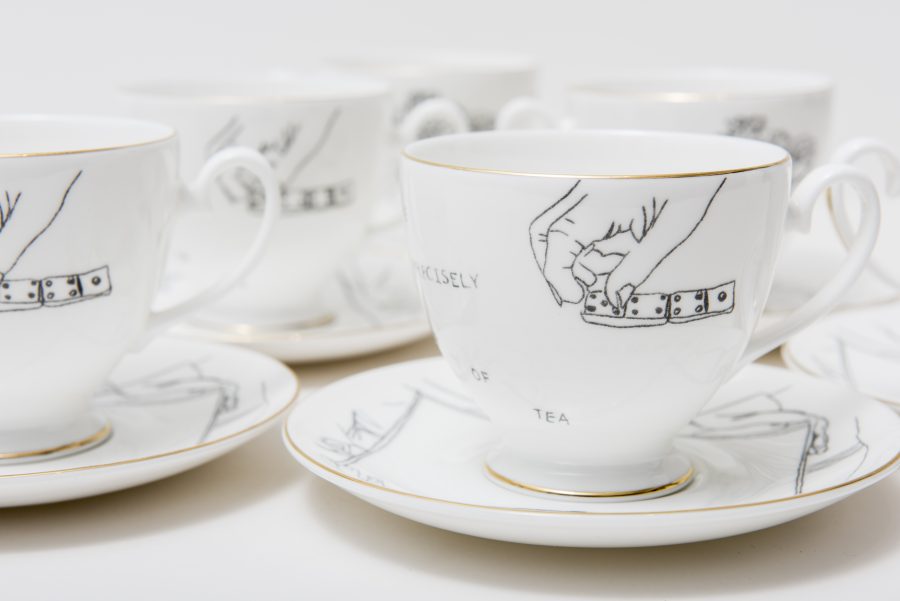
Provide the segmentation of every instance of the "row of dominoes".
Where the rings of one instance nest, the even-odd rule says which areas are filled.
[[[108,267],[105,266],[85,273],[65,276],[57,276],[38,279],[0,279],[0,312],[36,309],[45,306],[59,306],[87,299],[110,294],[111,286]]]
[[[681,291],[670,293],[651,293],[633,294],[622,307],[613,306],[605,297],[602,292],[589,292],[586,299],[582,318],[589,323],[619,327],[636,327],[658,325],[669,323],[682,323],[729,313],[734,309],[735,281],[710,288]]]

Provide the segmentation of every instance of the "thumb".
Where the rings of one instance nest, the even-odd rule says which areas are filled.
[[[573,274],[573,266],[582,249],[581,245],[564,233],[554,231],[549,234],[547,240],[547,251],[543,274],[559,305],[564,302],[575,303],[581,301],[584,295],[583,289]]]

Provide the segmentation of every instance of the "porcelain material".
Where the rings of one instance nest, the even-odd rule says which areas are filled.
[[[858,164],[882,173],[884,186],[879,190],[884,201],[882,205],[883,219],[883,231],[891,233],[900,219],[900,205],[895,201],[900,192],[900,156],[892,149],[879,140],[868,138],[857,138],[842,144],[835,154],[833,160],[850,164]],[[900,253],[900,242],[896,235],[881,235],[870,262],[868,271],[873,274],[878,281],[892,290],[895,297],[900,293],[900,270],[897,266],[896,258]],[[852,191],[839,186],[833,190],[830,205],[832,218],[836,229],[844,246],[849,245],[854,237],[857,208],[852,200]]]
[[[798,181],[822,161],[829,144],[833,83],[828,77],[811,73],[771,70],[735,69],[678,69],[637,71],[584,81],[571,86],[567,91],[568,116],[565,124],[570,127],[613,129],[642,129],[730,135],[766,141],[786,148],[792,154],[794,177]],[[540,103],[532,99],[521,99],[503,111],[499,121],[503,129],[531,126],[552,126],[558,123]]]
[[[344,262],[335,276],[322,285],[321,299],[329,308],[334,318],[319,325],[303,328],[272,329],[215,327],[210,324],[184,324],[172,332],[179,336],[240,345],[260,351],[290,363],[318,362],[353,357],[382,351],[404,345],[428,336],[430,329],[422,308],[407,253],[405,232],[399,224],[370,233],[357,254]],[[177,301],[184,292],[184,283],[191,273],[174,260],[169,264],[159,302],[165,304]]]
[[[792,154],[795,183],[814,167],[823,162],[854,163],[861,157],[876,155],[887,169],[889,188],[896,188],[898,161],[884,144],[876,140],[854,139],[843,144],[829,156],[833,83],[828,77],[811,73],[771,70],[725,69],[641,70],[572,85],[567,92],[568,117],[561,121],[535,98],[518,98],[501,111],[498,123],[501,129],[515,129],[532,127],[625,128],[669,130],[723,134],[767,141],[785,148]],[[813,296],[833,274],[831,266],[843,253],[824,206],[818,210],[811,236],[786,236],[784,251],[776,267],[775,281],[767,310],[778,312],[792,310]],[[900,273],[890,267],[896,252],[895,244],[885,236],[880,241],[871,266],[853,294],[842,300],[841,305],[865,304],[896,296]],[[852,238],[849,228],[842,228],[844,240]],[[840,220],[849,224],[853,221],[845,213]]]
[[[431,138],[408,146],[404,160],[404,195],[411,248],[427,313],[443,355],[502,434],[502,443],[487,461],[492,472],[535,490],[600,498],[672,492],[690,480],[691,468],[686,458],[672,451],[672,440],[739,366],[765,353],[828,311],[861,272],[877,236],[878,200],[870,179],[850,166],[819,167],[796,188],[790,208],[790,159],[784,149],[766,143],[729,137],[650,132],[574,131],[566,132],[491,132]],[[860,236],[837,275],[815,298],[782,321],[754,333],[771,284],[774,263],[784,227],[803,228],[820,193],[838,181],[855,186],[867,201]]]
[[[368,502],[414,521],[470,535],[529,544],[598,547],[644,546],[683,543],[729,536],[776,525],[816,511],[879,481],[897,469],[900,446],[900,417],[881,404],[843,387],[781,369],[751,365],[724,386],[676,440],[676,447],[690,459],[698,472],[689,486],[676,494],[649,500],[597,505],[574,499],[518,494],[485,476],[483,456],[497,442],[497,433],[442,359],[429,359],[386,367],[353,376],[314,393],[294,409],[285,426],[286,445],[297,460],[317,475]]]
[[[138,353],[128,356],[115,368],[104,387],[93,396],[92,405],[111,422],[114,435],[101,445],[80,454],[19,465],[0,465],[0,508],[63,501],[106,493],[161,479],[203,464],[250,440],[274,424],[297,396],[299,385],[293,373],[278,362],[254,352],[217,345],[160,338]]]
[[[192,83],[186,82],[148,83],[127,87],[125,97],[132,112],[173,125],[182,137],[181,163],[185,173],[193,173],[212,152],[237,144],[255,147],[272,163],[279,180],[284,216],[276,228],[269,253],[235,291],[223,298],[202,315],[205,320],[231,324],[295,326],[321,321],[330,311],[316,295],[323,282],[333,276],[341,260],[354,251],[363,238],[378,189],[379,163],[388,125],[386,86],[350,76],[312,74],[272,80]],[[201,283],[233,262],[260,210],[260,191],[254,180],[239,172],[217,181],[217,200],[236,209],[225,218],[211,219],[202,211],[188,207],[173,236],[173,255],[192,265],[192,280]]]
[[[535,94],[536,66],[532,60],[523,56],[452,51],[424,52],[420,50],[409,50],[404,52],[389,52],[335,58],[331,61],[335,66],[358,74],[382,79],[390,84],[393,125],[383,166],[383,187],[374,217],[375,223],[381,225],[401,220],[398,178],[398,155],[404,146],[413,141],[439,135],[493,129],[498,115],[506,103],[517,97]]]
[[[149,337],[220,296],[242,278],[260,256],[280,210],[273,172],[261,155],[249,149],[228,149],[210,158],[188,189],[178,179],[176,135],[170,127],[148,122],[97,117],[9,116],[0,118],[0,179],[5,187],[0,196],[0,330],[4,335],[0,353],[0,380],[5,388],[0,403],[0,459],[7,461],[31,460],[52,452],[65,453],[84,449],[103,440],[110,432],[109,424],[89,411],[91,397],[124,354],[148,341]],[[178,198],[183,195],[204,202],[216,175],[242,169],[260,180],[265,191],[264,210],[248,230],[246,240],[226,276],[163,311],[153,312],[150,307],[162,267],[166,239]],[[228,209],[217,208],[214,214],[227,213]]]
[[[900,403],[900,379],[897,375],[900,364],[900,302],[887,305],[839,312],[827,317],[788,341],[782,349],[782,356],[789,366],[814,375],[847,384],[864,393],[882,400]]]

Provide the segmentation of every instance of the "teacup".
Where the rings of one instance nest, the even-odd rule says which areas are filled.
[[[390,151],[385,157],[383,187],[374,220],[376,226],[400,222],[400,211],[397,157],[405,144],[432,136],[493,129],[498,114],[508,102],[516,98],[535,94],[537,68],[531,58],[515,55],[483,53],[476,54],[458,51],[434,51],[410,50],[333,58],[330,62],[335,66],[353,73],[378,78],[388,83],[391,91],[392,116],[393,126],[388,143]]]
[[[91,411],[90,400],[123,354],[143,344],[152,335],[212,301],[235,285],[260,257],[281,209],[274,174],[264,158],[253,150],[234,148],[218,153],[203,165],[195,182],[185,189],[178,175],[178,138],[169,126],[142,121],[98,117],[8,116],[0,118],[0,250],[0,379],[5,389],[0,401],[0,461],[22,461],[81,450],[104,441],[111,429],[104,417]],[[216,175],[243,169],[260,180],[264,193],[262,218],[247,232],[251,241],[225,277],[186,301],[160,312],[150,311],[165,253],[165,241],[179,199],[204,200],[216,185]],[[215,207],[216,214],[230,212],[230,208]]]
[[[587,80],[570,86],[566,94],[568,113],[564,123],[568,127],[587,128],[638,129],[731,135],[766,141],[786,148],[792,154],[794,179],[799,180],[821,161],[829,143],[833,82],[826,76],[813,73],[776,70],[746,69],[675,69],[638,71]],[[522,98],[506,106],[498,118],[498,129],[515,129],[553,126],[559,122],[543,104],[531,98]]]
[[[690,460],[673,450],[673,439],[731,375],[828,311],[859,275],[875,243],[880,216],[877,194],[868,176],[847,165],[825,165],[814,170],[791,192],[791,160],[785,149],[763,142],[723,136],[657,132],[584,130],[576,131],[483,132],[426,139],[406,147],[403,162],[403,189],[411,251],[427,311],[441,352],[500,432],[501,445],[486,458],[487,471],[498,481],[520,490],[599,499],[632,499],[674,492],[692,479]],[[815,297],[779,322],[757,330],[784,230],[808,227],[813,206],[823,190],[838,182],[852,186],[864,200],[858,233],[841,268]]]
[[[378,81],[321,71],[274,78],[185,82],[150,82],[126,86],[123,91],[131,113],[173,125],[182,139],[181,164],[184,172],[192,175],[209,155],[236,144],[255,148],[273,164],[282,196],[282,217],[275,230],[269,251],[239,287],[203,312],[200,318],[218,327],[257,328],[310,326],[328,321],[331,315],[317,294],[347,255],[362,241],[379,187],[379,167],[388,125],[386,87]],[[172,244],[173,269],[188,288],[193,281],[201,283],[232,263],[246,242],[260,211],[261,190],[255,180],[238,171],[218,180],[215,194],[219,201],[242,209],[212,221],[202,211],[188,208],[175,229]]]

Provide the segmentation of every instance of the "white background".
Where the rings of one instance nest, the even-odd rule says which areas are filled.
[[[781,527],[727,540],[677,547],[625,551],[545,549],[478,540],[417,525],[374,509],[301,471],[282,450],[275,432],[211,465],[166,481],[112,495],[53,506],[0,511],[0,599],[181,599],[585,598],[900,599],[896,577],[900,547],[900,483],[896,477],[820,514]],[[150,76],[287,68],[313,63],[318,57],[376,48],[413,46],[530,52],[542,66],[541,91],[557,102],[561,83],[592,74],[635,67],[694,66],[786,67],[826,71],[838,81],[833,139],[875,134],[900,147],[900,80],[895,71],[900,49],[900,4],[890,1],[796,2],[774,1],[533,1],[445,0],[189,1],[0,0],[0,112],[101,112],[112,110],[115,82]],[[435,350],[427,344],[407,351],[308,372],[307,382],[324,382],[347,372]]]
[[[779,67],[816,70],[832,75],[838,83],[833,138],[838,141],[854,135],[878,135],[900,147],[900,79],[898,75],[900,5],[889,0],[797,1],[654,0],[637,2],[598,0],[252,0],[142,0],[138,1],[64,0],[0,0],[0,56],[3,78],[0,84],[0,111],[102,112],[110,108],[116,83],[142,77],[299,67],[325,56],[378,48],[436,47],[525,52],[535,57],[542,68],[541,91],[552,101],[558,101],[560,84],[589,75],[634,67],[701,66]]]

